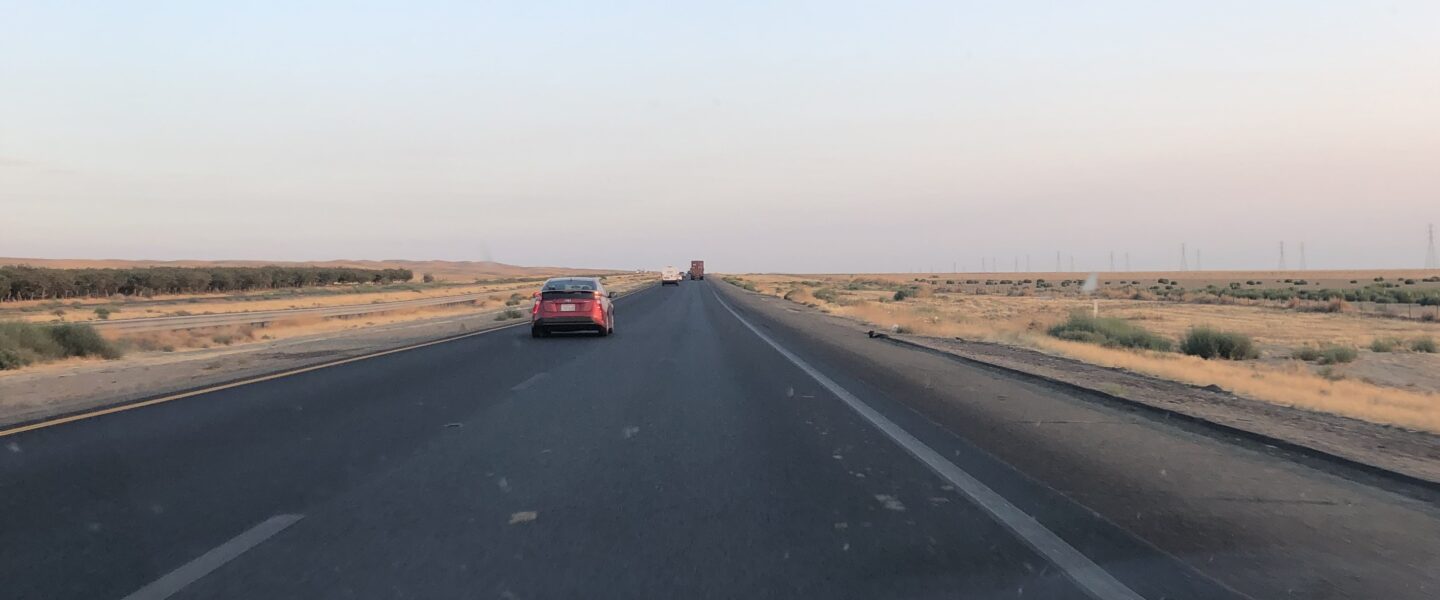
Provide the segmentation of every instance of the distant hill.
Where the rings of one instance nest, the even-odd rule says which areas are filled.
[[[544,266],[533,267],[513,265],[490,261],[348,260],[309,261],[201,260],[184,260],[166,261],[110,259],[56,259],[0,257],[0,265],[24,265],[53,268],[124,268],[147,267],[198,267],[215,266],[250,267],[270,265],[285,266],[308,266],[376,269],[393,268],[410,269],[417,278],[428,272],[441,280],[466,281],[482,278],[580,275],[610,273],[619,270],[584,269]]]

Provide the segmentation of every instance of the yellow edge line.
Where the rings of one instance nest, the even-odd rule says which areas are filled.
[[[242,386],[276,379],[336,366],[459,340],[528,324],[526,321],[489,329],[378,352],[256,377],[153,399],[34,423],[0,431],[0,437],[4,437],[63,424],[163,403]]]
[[[177,394],[43,421],[0,431],[0,438],[53,426],[135,409],[246,385],[267,381],[397,353],[445,343],[529,324],[522,322],[456,336],[339,360],[270,374]],[[630,296],[653,289],[655,285],[648,285],[638,290],[630,292]]]

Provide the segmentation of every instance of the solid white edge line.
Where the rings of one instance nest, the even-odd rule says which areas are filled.
[[[853,410],[932,470],[969,497],[974,504],[985,511],[1024,542],[1049,560],[1087,593],[1098,600],[1144,600],[1141,596],[1016,506],[852,394],[765,334],[737,313],[712,289],[717,301],[744,326],[837,397]]]
[[[126,596],[121,600],[164,600],[288,527],[301,519],[303,515],[282,514],[271,517],[161,577],[153,582]]]

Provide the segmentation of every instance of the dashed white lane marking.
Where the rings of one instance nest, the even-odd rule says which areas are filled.
[[[853,410],[957,489],[1025,543],[1049,560],[1089,595],[1098,600],[1144,600],[1141,596],[1016,506],[871,407],[768,336],[737,313],[711,288],[716,300],[744,326],[828,390]]]
[[[123,600],[163,600],[215,570],[288,527],[301,519],[303,515],[283,514],[271,517],[145,586],[126,596]]]

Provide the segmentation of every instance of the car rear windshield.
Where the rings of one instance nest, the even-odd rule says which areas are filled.
[[[567,279],[563,280],[552,280],[548,281],[544,284],[543,291],[547,292],[554,291],[596,291],[598,287],[597,283],[593,280],[579,279]]]
[[[547,299],[574,298],[589,298],[599,291],[597,283],[592,280],[578,279],[548,280],[542,290],[542,298]]]
[[[570,290],[566,291],[548,290],[542,291],[542,299],[587,298],[585,299],[593,298],[596,290]]]

